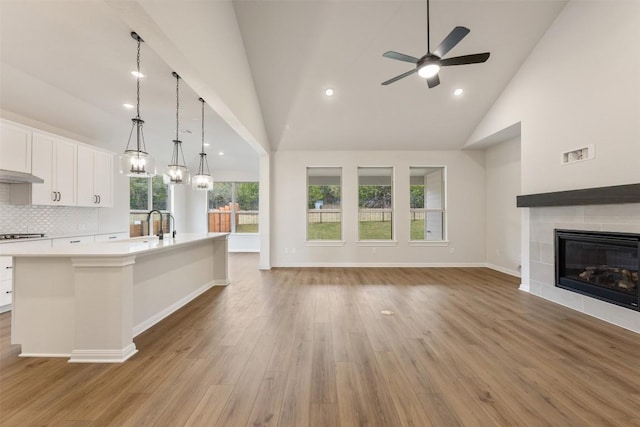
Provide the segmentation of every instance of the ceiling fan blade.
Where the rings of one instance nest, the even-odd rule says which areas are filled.
[[[438,74],[437,74],[432,77],[426,79],[429,88],[432,88],[440,84],[440,80]]]
[[[399,80],[412,74],[416,72],[417,72],[417,68],[416,68],[397,76],[382,83],[382,85],[387,85]]]
[[[486,53],[466,55],[462,56],[443,59],[439,62],[441,66],[447,66],[462,65],[480,63],[486,62],[490,55],[487,51]]]
[[[400,53],[392,51],[388,51],[383,54],[383,56],[388,58],[397,60],[411,63],[416,64],[419,60],[418,58]]]
[[[470,31],[467,27],[456,26],[449,34],[440,44],[433,53],[441,58],[460,42]]]

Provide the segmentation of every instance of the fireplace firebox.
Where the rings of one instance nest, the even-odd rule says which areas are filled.
[[[640,290],[638,286],[638,273],[640,269],[640,234],[567,230],[555,229],[555,256],[556,286],[634,310],[639,311]]]

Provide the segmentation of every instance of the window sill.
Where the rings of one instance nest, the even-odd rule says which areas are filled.
[[[398,242],[397,241],[389,240],[364,240],[362,241],[357,241],[357,246],[368,247],[388,247],[397,246]]]
[[[447,246],[449,245],[449,241],[445,240],[441,241],[425,241],[411,240],[413,241],[409,241],[408,245],[414,247],[440,247]]]
[[[324,241],[318,240],[314,240],[312,241],[307,241],[305,242],[305,246],[312,247],[336,247],[343,246],[345,245],[345,241],[337,241],[331,240]]]

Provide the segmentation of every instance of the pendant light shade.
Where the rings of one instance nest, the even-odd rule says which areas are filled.
[[[180,184],[188,184],[190,180],[190,175],[185,163],[182,147],[182,142],[179,138],[179,82],[180,78],[177,73],[173,72],[172,74],[176,79],[176,135],[173,141],[173,148],[171,162],[164,171],[163,178],[164,183],[169,185]]]
[[[136,117],[132,119],[132,126],[127,145],[124,152],[120,157],[120,173],[125,174],[131,177],[150,177],[156,174],[154,158],[148,154],[146,149],[144,140],[143,129],[144,122],[140,117],[140,81],[141,77],[140,68],[140,49],[142,38],[136,33],[132,31],[131,36],[137,43],[137,69],[136,82],[137,92]],[[132,147],[132,138],[135,130],[135,146]]]
[[[207,191],[213,189],[213,179],[210,174],[208,163],[204,149],[204,108],[205,102],[203,98],[199,98],[202,108],[202,118],[201,137],[202,141],[199,164],[198,173],[192,177],[192,188],[196,190],[202,190]]]

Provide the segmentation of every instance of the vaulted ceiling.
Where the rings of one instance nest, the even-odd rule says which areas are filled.
[[[426,150],[461,148],[487,109],[491,106],[564,5],[565,1],[432,0],[431,9],[431,50],[457,25],[467,26],[472,32],[446,56],[455,56],[488,51],[492,54],[487,63],[444,68],[440,73],[441,85],[431,90],[416,74],[385,87],[379,83],[410,69],[413,65],[381,57],[387,49],[419,57],[426,52],[426,1],[391,0],[387,1],[257,1],[236,0],[233,4],[271,149],[312,150]],[[135,80],[129,73],[135,66],[135,43],[128,34],[133,29],[105,1],[23,1],[0,1],[0,59],[1,63],[0,104],[5,116],[18,115],[58,128],[117,152],[123,151],[134,113],[121,107],[124,102],[135,103]],[[165,58],[153,51],[151,42],[142,49],[142,66],[148,77],[142,80],[141,97],[146,140],[161,164],[168,161],[175,132],[175,81]],[[258,154],[220,115],[208,108],[205,128],[212,167],[222,170],[258,169]],[[200,107],[197,95],[186,78],[181,88],[181,128],[186,131],[181,134],[188,163],[194,165],[200,146]],[[187,18],[199,0],[177,2]],[[187,27],[190,19],[180,19],[175,25]],[[465,91],[459,98],[451,94],[458,87]],[[210,60],[206,48],[201,48],[200,57]],[[324,95],[325,88],[334,88],[335,96]],[[215,58],[219,67],[225,67],[225,58]],[[225,156],[213,155],[224,150]]]

